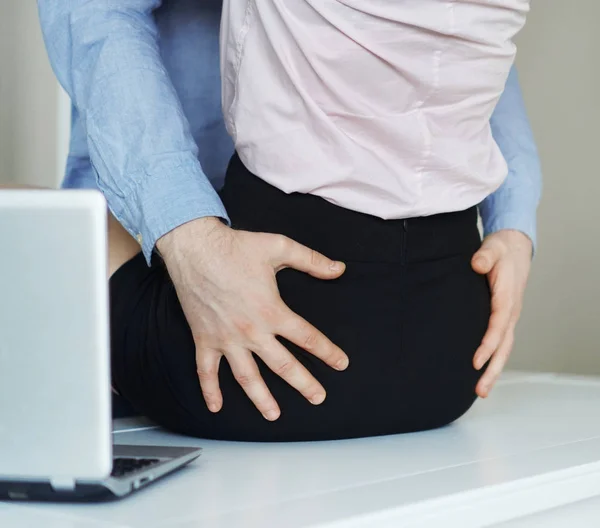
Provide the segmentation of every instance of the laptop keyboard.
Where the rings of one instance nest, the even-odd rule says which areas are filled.
[[[122,477],[140,470],[149,468],[161,461],[159,459],[151,458],[115,458],[113,461],[113,468],[111,474],[112,477]]]

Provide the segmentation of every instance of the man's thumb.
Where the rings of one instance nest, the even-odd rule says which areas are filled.
[[[483,246],[473,257],[472,262],[472,266],[475,272],[481,274],[488,274],[492,269],[497,259],[497,255],[495,253],[492,248],[487,247]]]
[[[332,260],[320,253],[298,243],[286,237],[279,237],[280,245],[280,251],[277,252],[278,255],[276,269],[291,268],[301,271],[319,279],[328,280],[337,278],[343,274],[346,268],[345,264],[341,262]]]

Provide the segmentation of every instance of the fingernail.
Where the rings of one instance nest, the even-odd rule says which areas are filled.
[[[341,262],[335,261],[330,264],[330,270],[334,272],[338,272],[342,270],[343,266],[343,265]]]
[[[325,394],[321,393],[314,395],[309,401],[314,405],[320,405],[325,399]]]
[[[209,410],[213,413],[217,413],[219,410],[219,406],[215,403],[210,403],[208,406]]]
[[[334,367],[336,370],[340,371],[344,370],[348,367],[349,363],[349,359],[346,357],[338,361]]]
[[[266,420],[271,421],[276,421],[279,416],[279,415],[278,411],[274,410],[270,410],[263,414],[263,416]]]

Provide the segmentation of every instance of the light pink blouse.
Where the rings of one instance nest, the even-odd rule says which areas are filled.
[[[315,194],[341,206],[387,219],[411,217],[465,209],[480,202],[498,187],[507,175],[507,166],[491,134],[489,119],[501,94],[516,53],[513,38],[524,25],[530,0],[224,0],[221,36],[223,107],[228,130],[245,165],[258,176],[284,191]]]

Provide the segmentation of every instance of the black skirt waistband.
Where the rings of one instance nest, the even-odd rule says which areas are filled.
[[[345,261],[414,262],[443,258],[476,251],[481,241],[477,225],[478,214],[476,206],[463,211],[407,219],[388,220],[343,208],[314,195],[296,193],[288,194],[267,183],[249,171],[235,154],[230,163],[221,196],[232,222],[234,228],[251,231],[283,234],[334,259]]]

